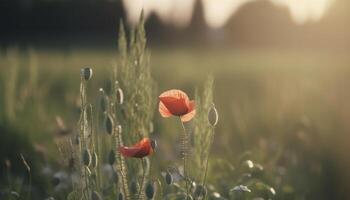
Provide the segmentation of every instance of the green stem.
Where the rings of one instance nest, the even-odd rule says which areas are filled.
[[[139,192],[137,196],[139,200],[141,199],[141,196],[142,192],[145,179],[146,173],[145,167],[144,164],[145,161],[142,157],[141,161],[143,173],[141,182]]]
[[[183,122],[182,122],[180,118],[181,124],[184,132],[183,143],[183,147],[182,151],[183,155],[183,168],[185,180],[186,188],[186,193],[187,197],[186,198],[188,197],[189,193],[188,183],[187,168],[187,151],[188,145],[187,147],[188,139],[188,135],[185,127]]]
[[[210,142],[208,150],[208,153],[206,161],[204,176],[202,185],[204,186],[202,187],[205,187],[207,176],[208,167],[210,154],[211,147],[213,142],[214,138],[215,131],[213,125],[211,128],[212,130]],[[207,197],[206,195],[205,200]]]
[[[205,171],[203,181],[203,186],[205,186],[206,182],[208,167],[209,160],[211,147],[213,142],[214,136],[214,127],[211,127],[212,131],[210,142],[208,150],[208,153],[206,161]]]

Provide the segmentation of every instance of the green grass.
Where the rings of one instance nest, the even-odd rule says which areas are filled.
[[[156,47],[151,49],[151,68],[153,76],[158,85],[158,91],[176,88],[187,91],[193,99],[195,88],[201,86],[210,72],[214,75],[214,101],[220,115],[212,151],[208,182],[214,185],[219,192],[228,196],[228,191],[236,185],[242,174],[246,172],[240,160],[245,151],[251,152],[246,159],[250,159],[264,166],[263,180],[277,190],[277,199],[336,199],[346,186],[340,182],[347,182],[347,172],[341,172],[346,169],[346,157],[344,153],[346,148],[347,130],[346,122],[348,114],[347,109],[346,87],[349,83],[350,78],[348,66],[350,59],[342,52],[281,50],[269,49],[220,49],[200,48],[196,49],[174,48],[165,49]],[[19,67],[17,88],[14,99],[25,99],[21,109],[16,111],[15,119],[6,119],[6,110],[1,107],[0,114],[1,124],[12,124],[34,143],[43,144],[48,150],[47,156],[51,163],[57,162],[58,151],[54,143],[55,115],[61,116],[69,128],[75,128],[79,115],[79,109],[76,102],[79,98],[79,69],[88,65],[94,69],[93,79],[88,83],[88,97],[90,102],[96,102],[99,87],[104,87],[109,94],[108,86],[112,77],[112,64],[116,62],[117,51],[108,49],[82,49],[77,48],[68,50],[36,49],[35,54],[38,72],[36,81],[30,80],[29,54],[25,53],[18,54]],[[179,139],[182,129],[175,119],[164,120],[155,109],[155,136],[165,148],[152,157],[152,162],[157,162],[158,169],[163,169],[177,157],[175,141]],[[0,59],[1,79],[1,105],[4,105],[6,91],[5,87],[9,73],[8,58],[3,51]],[[35,82],[37,89],[35,96],[30,90],[31,82]],[[263,186],[256,185],[257,190]]]

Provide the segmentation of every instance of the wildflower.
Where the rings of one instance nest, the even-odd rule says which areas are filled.
[[[159,97],[160,101],[159,106],[159,111],[163,118],[164,117],[178,116],[180,117],[182,122],[187,122],[191,120],[195,115],[196,111],[195,109],[195,105],[194,101],[191,101],[187,95],[187,94],[180,90],[174,89],[163,92]]]
[[[156,144],[155,140],[152,140],[148,138],[145,138],[143,139],[134,145],[130,147],[123,146],[119,148],[120,153],[124,156],[127,157],[143,158],[143,157],[151,155],[154,151],[157,145]]]

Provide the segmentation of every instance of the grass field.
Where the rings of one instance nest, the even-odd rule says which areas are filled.
[[[274,188],[276,195],[272,195],[271,199],[346,199],[349,180],[347,152],[349,141],[348,131],[350,127],[347,122],[349,114],[348,96],[347,87],[350,83],[349,57],[343,52],[328,51],[263,49],[167,48],[153,47],[151,51],[151,65],[152,75],[157,84],[157,95],[166,90],[176,88],[186,91],[193,100],[196,88],[201,88],[209,74],[214,75],[214,101],[219,114],[219,119],[211,155],[208,182],[225,197],[230,196],[229,191],[240,183],[243,175],[247,173],[243,166],[249,160],[262,166],[258,171],[248,172],[268,185]],[[10,159],[16,169],[13,174],[23,174],[23,166],[16,153],[26,153],[30,163],[39,171],[47,165],[58,171],[63,168],[56,141],[62,136],[57,136],[57,116],[63,119],[65,126],[71,129],[76,128],[79,117],[79,69],[88,66],[95,72],[88,84],[88,99],[96,104],[99,88],[103,87],[109,94],[112,66],[117,63],[117,51],[113,49],[82,49],[76,48],[48,49],[18,49],[14,47],[0,51],[0,122],[2,138],[0,144],[1,171],[5,170],[4,159]],[[178,140],[182,129],[175,117],[164,121],[155,108],[154,124],[154,133],[152,137],[157,138],[160,148],[152,158],[158,176],[179,155],[174,142]],[[45,192],[35,191],[42,195],[55,196],[57,191],[53,189]],[[42,187],[44,181],[34,177],[32,182]],[[8,182],[1,178],[1,188],[6,188]],[[246,197],[250,199],[260,196],[258,184],[256,196]],[[22,148],[9,152],[10,146]],[[37,154],[44,154],[45,159]]]

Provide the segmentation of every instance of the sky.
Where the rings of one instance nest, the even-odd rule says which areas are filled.
[[[154,13],[164,22],[180,27],[185,27],[190,24],[196,0],[123,0],[123,4],[127,14],[128,21],[133,24],[138,22],[140,10],[144,9],[146,18],[151,14]],[[336,0],[266,0],[278,6],[287,7],[293,21],[297,24],[303,24],[310,21],[318,21],[325,15],[332,4]],[[197,0],[202,2],[203,8],[204,18],[207,25],[212,28],[222,28],[236,12],[244,5],[253,2],[263,0]]]

